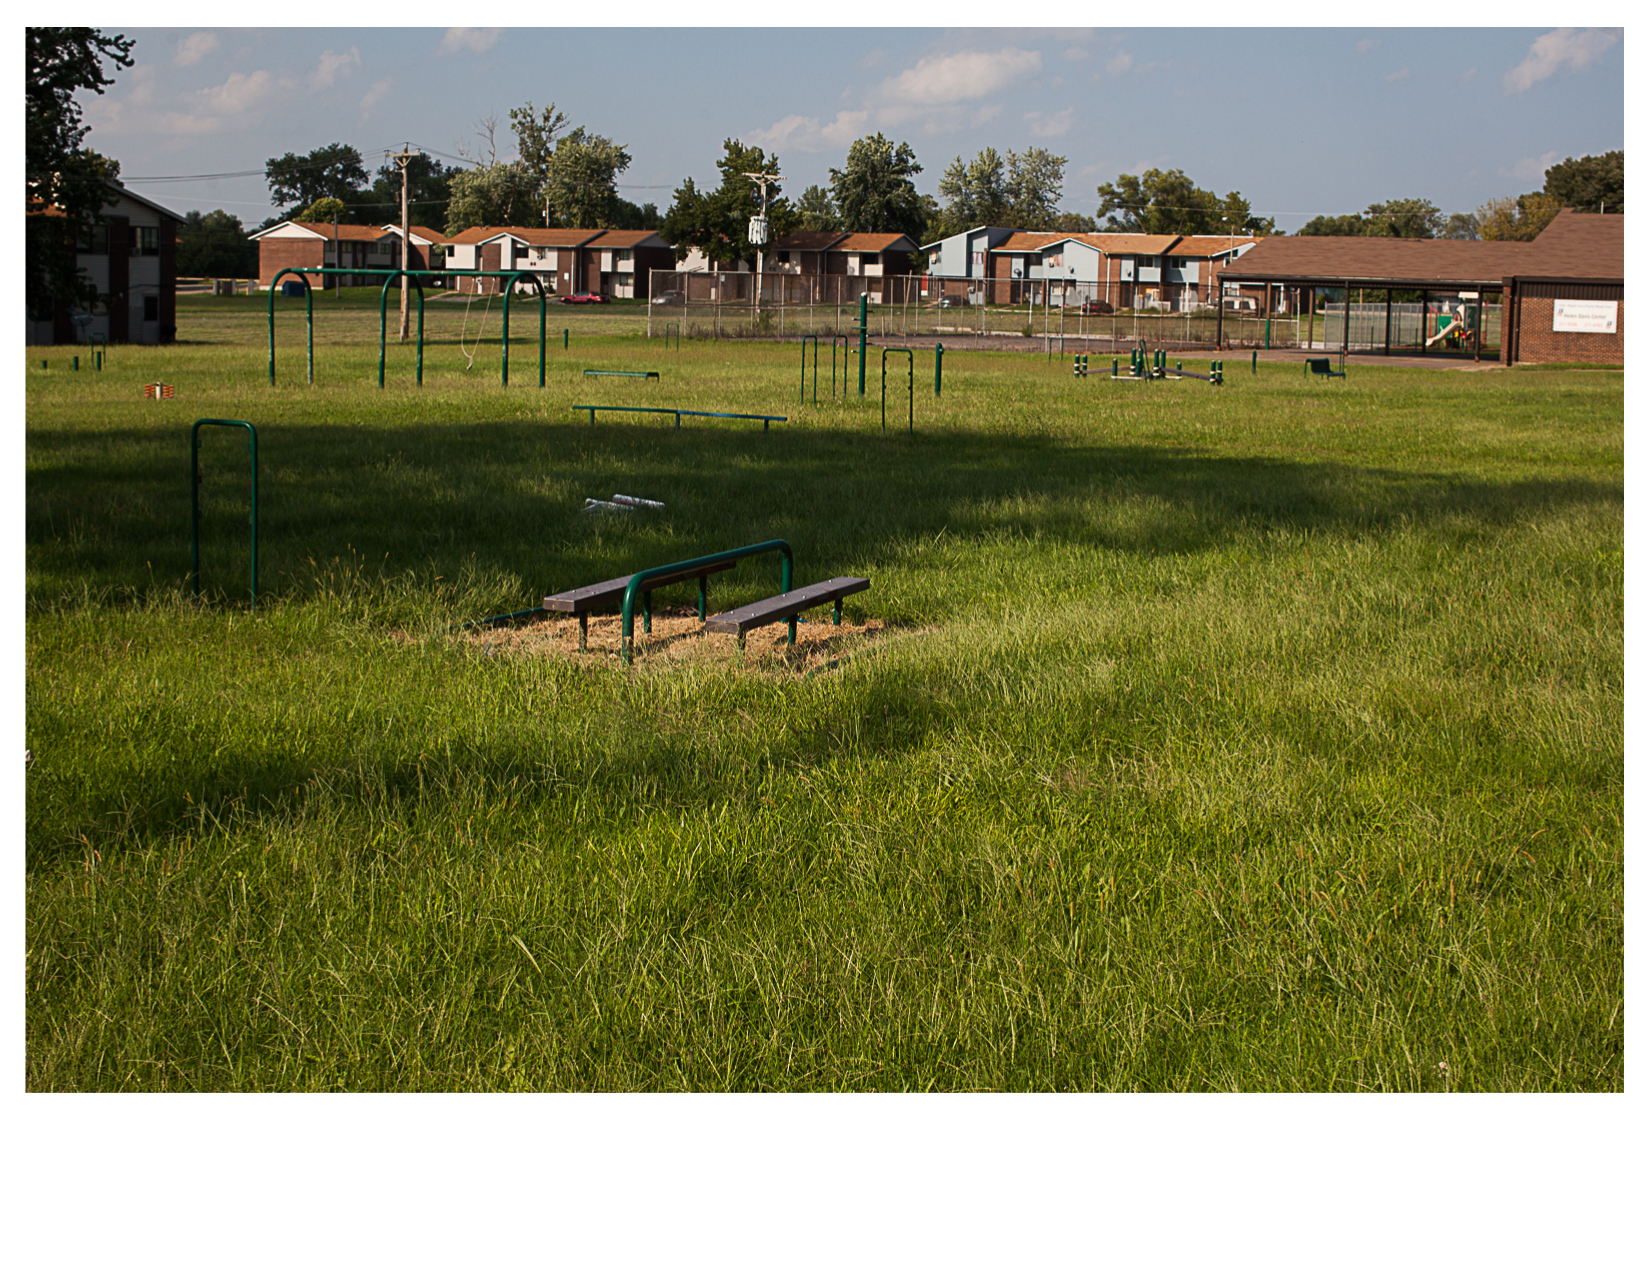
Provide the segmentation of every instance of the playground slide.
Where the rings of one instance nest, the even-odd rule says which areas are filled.
[[[1429,347],[1438,341],[1453,334],[1465,336],[1466,330],[1460,318],[1456,317],[1446,326],[1425,340],[1425,345]]]

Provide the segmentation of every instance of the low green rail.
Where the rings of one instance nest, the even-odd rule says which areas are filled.
[[[199,435],[202,426],[221,426],[247,429],[250,464],[250,582],[251,604],[255,609],[258,585],[258,467],[257,434],[254,426],[247,421],[215,418],[203,418],[196,421],[191,430],[191,471],[190,494],[191,516],[191,581],[193,597],[198,600],[200,593]]]
[[[628,666],[632,661],[635,603],[638,596],[651,593],[645,587],[650,580],[773,552],[782,554],[780,593],[790,593],[793,577],[793,554],[788,542],[782,539],[773,539],[756,544],[645,570],[632,576],[626,588],[621,609],[622,659]],[[794,620],[791,634],[794,640]]]
[[[764,422],[764,433],[768,430],[771,421],[788,422],[788,416],[773,414],[746,414],[660,407],[617,405],[573,405],[572,410],[590,412],[590,425],[595,425],[595,415],[597,411],[613,411],[673,415],[676,419],[675,428],[680,429],[682,416],[760,420]]]
[[[621,377],[660,380],[660,373],[656,371],[642,372],[638,371],[586,369],[582,371],[585,377]]]
[[[680,324],[676,322],[666,322],[664,335],[665,347],[667,351],[671,348],[670,342],[673,329],[675,334],[676,348],[679,352],[681,344],[681,331]]]

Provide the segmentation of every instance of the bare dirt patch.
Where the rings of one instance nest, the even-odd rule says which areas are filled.
[[[744,668],[772,672],[805,673],[825,666],[847,654],[869,649],[888,634],[881,620],[833,625],[828,606],[814,614],[799,617],[795,646],[787,645],[787,627],[781,623],[747,633],[743,662]],[[518,624],[467,630],[456,639],[497,656],[620,662],[622,628],[619,614],[590,616],[586,652],[580,654],[578,618],[559,614]],[[651,633],[643,634],[640,616],[634,622],[635,659],[652,664],[704,665],[741,663],[734,636],[706,633],[693,607],[671,607],[654,610]]]

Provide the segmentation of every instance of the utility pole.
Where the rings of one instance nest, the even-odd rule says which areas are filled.
[[[391,154],[401,172],[402,182],[401,204],[402,264],[403,272],[410,267],[411,256],[408,178],[408,163],[415,153],[404,142],[404,151]],[[409,334],[409,298],[408,277],[403,273],[400,279],[399,341],[405,343]]]
[[[760,305],[762,293],[763,260],[764,254],[763,247],[769,238],[767,213],[768,205],[768,183],[780,181],[779,174],[745,173],[743,175],[757,183],[760,189],[761,211],[758,217],[751,219],[747,238],[757,247],[756,295],[754,299],[755,317],[760,322]]]

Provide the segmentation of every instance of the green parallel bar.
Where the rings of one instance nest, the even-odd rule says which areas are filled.
[[[772,421],[788,422],[788,416],[776,414],[752,414],[705,411],[664,407],[651,407],[607,404],[603,405],[572,405],[572,410],[584,410],[590,412],[590,423],[595,424],[595,412],[601,410],[674,415],[680,429],[680,417],[685,416],[731,419],[763,420],[765,433]]]
[[[675,329],[676,341],[676,347],[679,352],[681,339],[680,324],[673,322],[667,322],[665,326],[665,343],[667,351],[670,349],[670,341],[672,329]]]
[[[250,574],[251,606],[255,610],[258,584],[258,462],[256,429],[247,421],[203,417],[195,422],[191,431],[191,578],[193,597],[198,601],[200,590],[199,532],[199,430],[204,425],[245,428],[249,434],[250,482]]]
[[[638,594],[648,595],[644,587],[649,581],[663,576],[689,572],[695,569],[738,560],[771,552],[779,552],[782,557],[780,593],[791,592],[793,575],[793,554],[788,542],[782,539],[773,539],[756,544],[644,570],[631,576],[626,588],[621,609],[622,659],[626,665],[631,664],[634,629],[635,602]],[[703,593],[703,579],[700,580],[701,600]],[[744,636],[740,635],[741,650]]]
[[[654,371],[644,372],[617,370],[585,369],[582,374],[587,377],[594,376],[607,376],[660,380],[660,373]]]

